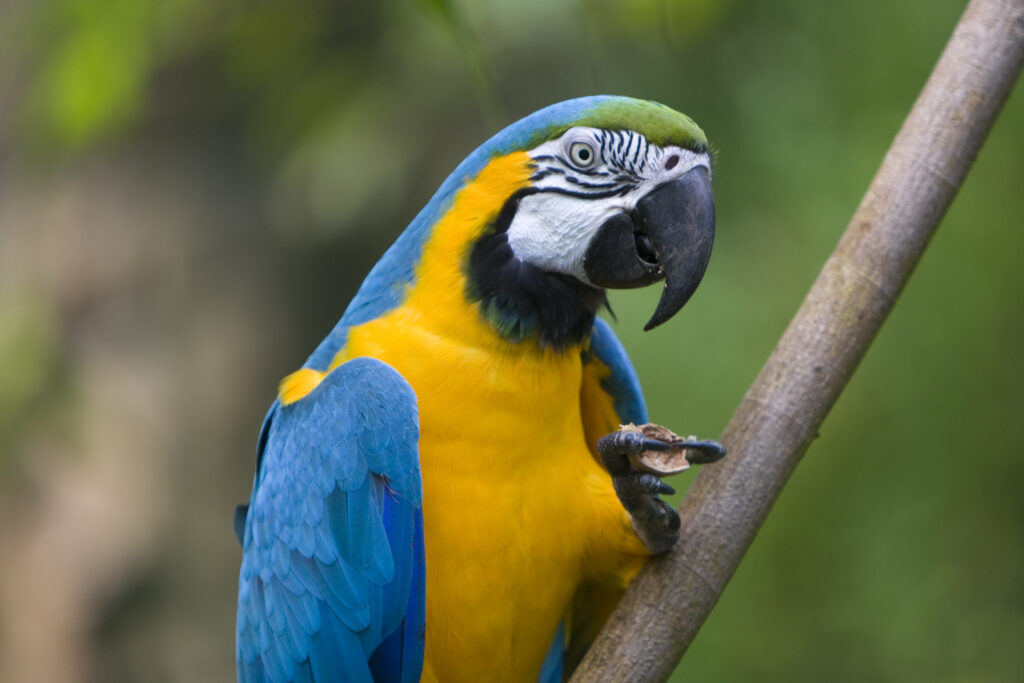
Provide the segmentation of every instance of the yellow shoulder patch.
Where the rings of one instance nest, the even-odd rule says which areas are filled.
[[[309,368],[302,368],[285,377],[279,384],[279,397],[283,405],[288,405],[302,399],[316,388],[326,375],[326,373]]]

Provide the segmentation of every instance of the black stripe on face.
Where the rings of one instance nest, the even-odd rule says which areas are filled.
[[[535,182],[551,175],[565,175],[566,171],[563,169],[556,166],[545,166],[545,167],[537,171],[531,176],[530,180]]]
[[[610,189],[605,191],[588,193],[575,191],[564,188],[555,187],[545,188],[537,188],[535,192],[546,192],[579,198],[588,199],[598,199],[624,195],[636,188],[635,185],[627,185],[614,189]]]
[[[621,176],[607,183],[590,183],[584,182],[572,176],[567,175],[566,180],[571,183],[580,187],[591,189],[608,189],[618,187],[622,182]]]
[[[584,175],[591,176],[601,176],[603,177],[611,175],[608,171],[600,169],[575,169],[574,167],[574,172]]]
[[[626,134],[627,140],[627,145],[623,155],[623,167],[626,167],[628,163],[627,159],[630,155],[630,152],[635,142],[637,150],[639,149],[639,144],[636,139],[638,136],[631,134]],[[633,154],[635,160],[635,151]]]
[[[611,160],[609,156],[609,137],[607,131],[603,130],[599,130],[599,149],[602,161],[605,165],[611,165]]]
[[[642,159],[646,166],[646,153],[648,144],[646,140],[643,136],[638,136],[639,140],[631,164],[634,173],[638,173],[637,162]],[[643,150],[643,155],[641,158],[641,150]]]

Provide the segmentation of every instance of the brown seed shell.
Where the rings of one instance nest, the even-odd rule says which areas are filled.
[[[685,439],[663,426],[651,423],[638,426],[633,424],[620,426],[621,431],[629,431],[642,433],[645,437],[662,441],[671,444],[672,448],[665,451],[646,450],[638,456],[630,456],[630,462],[638,469],[662,477],[677,474],[689,468],[690,464],[686,458]]]

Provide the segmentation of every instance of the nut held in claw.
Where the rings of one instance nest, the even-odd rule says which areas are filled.
[[[633,466],[640,470],[661,477],[677,474],[689,468],[690,464],[686,457],[686,443],[696,441],[695,437],[682,438],[664,426],[649,423],[639,426],[632,424],[619,426],[621,431],[642,433],[646,438],[655,439],[670,444],[670,449],[663,451],[648,450],[643,452],[638,456],[630,455],[629,459]]]

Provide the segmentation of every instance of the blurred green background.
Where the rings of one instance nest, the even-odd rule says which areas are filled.
[[[232,507],[249,496],[256,432],[279,378],[296,368],[341,313],[364,274],[459,160],[498,128],[548,103],[584,94],[613,93],[656,99],[690,114],[704,127],[717,151],[718,245],[702,289],[683,313],[650,335],[640,331],[658,292],[613,294],[618,331],[634,357],[656,421],[705,437],[719,434],[836,242],[965,5],[962,0],[824,2],[716,0],[345,1],[283,0],[0,0],[0,681],[227,681],[233,678],[233,620],[239,549],[231,530]],[[1013,95],[914,278],[675,676],[692,681],[1024,681],[1024,267],[1024,91]]]

